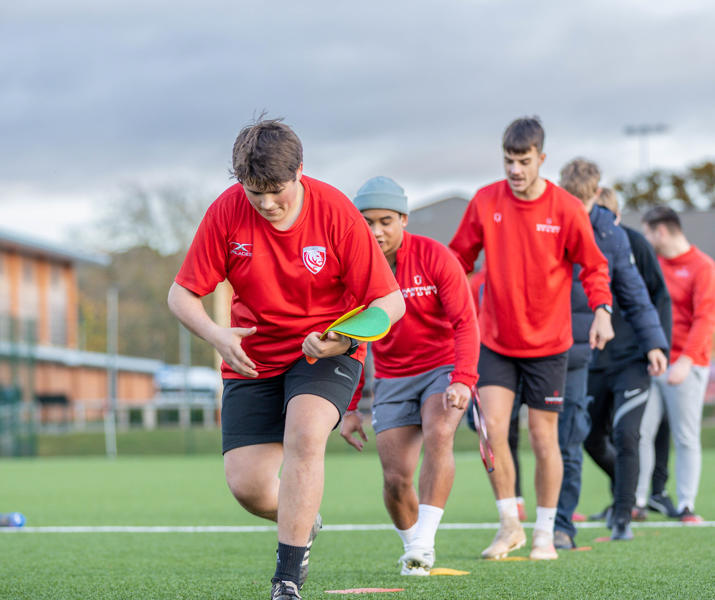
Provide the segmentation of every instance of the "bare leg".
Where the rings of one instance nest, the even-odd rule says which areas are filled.
[[[230,490],[239,503],[249,512],[256,515],[273,521],[277,519],[279,480],[278,475],[283,458],[283,448],[281,443],[269,443],[240,447],[226,452],[224,456],[224,466],[226,479]]]
[[[324,479],[324,460],[325,448],[329,434],[339,418],[339,414],[335,406],[324,398],[309,394],[302,394],[291,399],[287,407],[284,441],[284,459],[278,498],[278,538],[280,543],[295,546],[305,546],[307,542],[322,499]]]
[[[536,459],[535,486],[538,506],[542,507],[553,508],[557,506],[563,473],[563,466],[558,441],[558,413],[529,408],[529,433],[531,443]]]
[[[442,394],[431,395],[422,405],[422,428],[424,439],[424,456],[420,472],[419,487],[419,493],[420,503],[441,508],[445,507],[450,492],[454,481],[455,467],[453,448],[455,431],[465,411],[449,407],[446,411],[443,405]]]
[[[393,522],[398,529],[403,530],[410,529],[418,520],[418,500],[413,481],[415,471],[418,463],[422,439],[422,434],[419,426],[412,425],[388,429],[377,434],[376,443],[383,470],[383,496],[386,508]]]
[[[494,455],[494,470],[489,477],[496,499],[515,497],[515,470],[508,439],[509,424],[515,395],[513,391],[500,386],[483,386],[479,391],[483,413],[487,426],[487,430]]]
[[[513,513],[500,507],[500,527],[491,544],[481,553],[484,558],[500,559],[506,557],[508,553],[523,546],[526,542],[526,537],[518,516],[515,497],[515,470],[508,439],[508,434],[515,394],[509,389],[499,386],[485,386],[479,389],[482,408],[494,456],[494,470],[489,476],[497,501],[511,498]]]

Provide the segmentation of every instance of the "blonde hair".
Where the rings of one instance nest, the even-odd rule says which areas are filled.
[[[597,204],[606,208],[617,215],[620,213],[619,201],[616,192],[612,188],[602,187],[596,202]]]
[[[582,158],[574,158],[561,169],[559,185],[578,198],[584,203],[590,200],[598,193],[598,186],[601,175],[599,168],[595,163]]]

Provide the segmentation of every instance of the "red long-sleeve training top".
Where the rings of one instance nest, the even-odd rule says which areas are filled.
[[[480,314],[480,330],[483,344],[496,352],[513,357],[539,357],[565,352],[572,344],[570,302],[573,263],[583,266],[580,277],[592,311],[601,304],[612,304],[609,284],[608,263],[596,244],[591,224],[582,203],[563,189],[546,180],[546,189],[539,198],[531,201],[521,200],[514,196],[506,180],[502,180],[479,190],[470,202],[450,246],[467,272],[471,272],[481,249],[485,250],[486,278]]]
[[[715,261],[693,245],[685,253],[670,259],[658,257],[672,301],[673,319],[671,361],[675,361],[682,353],[692,359],[695,365],[709,366],[712,336],[715,329]]]
[[[413,376],[444,365],[455,364],[451,377],[451,382],[460,382],[470,387],[477,382],[477,366],[480,340],[476,315],[467,280],[462,267],[449,249],[435,240],[404,231],[402,243],[396,254],[396,278],[405,299],[406,313],[393,327],[386,337],[371,344],[376,378],[388,378]],[[360,399],[361,384],[348,409],[355,410]]]

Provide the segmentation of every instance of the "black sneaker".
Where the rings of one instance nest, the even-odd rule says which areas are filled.
[[[272,581],[271,600],[303,600],[298,591],[298,587],[294,582],[281,580],[273,578]]]
[[[631,512],[631,519],[634,521],[646,521],[648,517],[647,512],[647,508],[644,506],[639,506],[635,505]]]
[[[703,518],[698,515],[693,513],[689,507],[685,507],[677,516],[681,522],[686,523],[703,523]]]
[[[554,534],[553,538],[554,542],[554,547],[557,549],[574,549],[576,546],[574,541],[572,537],[565,532],[560,530],[554,530]]]
[[[588,521],[606,521],[606,527],[610,529],[613,527],[613,506],[609,505],[600,512],[588,516]]]
[[[661,513],[663,515],[670,518],[677,518],[679,514],[666,492],[656,494],[652,494],[648,500],[647,506],[650,510]]]
[[[629,541],[633,539],[633,534],[629,520],[618,519],[614,524],[612,529],[611,538],[612,541]]]
[[[309,566],[309,562],[311,547],[318,533],[322,527],[322,517],[318,512],[313,526],[311,530],[303,560],[300,567],[298,589],[302,589],[303,586],[307,578]]]

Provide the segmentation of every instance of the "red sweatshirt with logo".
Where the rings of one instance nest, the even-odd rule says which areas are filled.
[[[175,281],[201,297],[212,292],[219,282],[227,278],[233,288],[231,327],[257,327],[256,333],[241,340],[242,347],[255,364],[260,378],[272,377],[285,371],[302,356],[302,341],[308,333],[323,330],[341,315],[361,304],[365,305],[396,290],[398,286],[387,262],[365,220],[349,199],[332,186],[304,175],[301,179],[304,197],[300,215],[288,230],[278,230],[251,206],[240,183],[230,187],[208,208]],[[221,375],[228,379],[245,379],[223,362]],[[353,357],[362,361],[365,355],[364,344]]]
[[[676,360],[682,353],[692,359],[695,365],[709,366],[713,332],[715,331],[715,261],[693,245],[684,253],[670,259],[659,256],[659,260],[672,302],[673,321],[672,336],[671,362]]]
[[[444,365],[455,365],[450,377],[452,382],[460,382],[470,387],[476,383],[480,338],[474,306],[466,277],[460,264],[448,248],[433,239],[404,231],[402,243],[396,254],[396,278],[405,300],[406,313],[393,327],[387,337],[372,343],[375,373],[377,378],[390,378],[414,376]],[[362,381],[348,409],[355,410],[361,396]]]
[[[582,203],[568,192],[548,181],[541,196],[531,201],[517,199],[505,179],[478,190],[470,202],[450,246],[467,272],[471,272],[481,249],[485,251],[486,277],[480,313],[481,340],[487,347],[503,355],[526,358],[548,356],[566,351],[572,344],[570,299],[573,263],[583,265],[580,278],[592,310],[601,304],[612,304],[609,284],[608,263],[596,244],[591,223]]]

